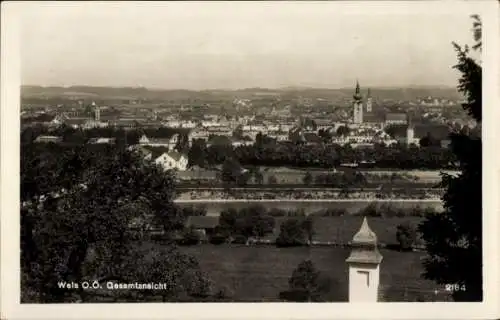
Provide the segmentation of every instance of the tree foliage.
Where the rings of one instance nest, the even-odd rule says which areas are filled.
[[[262,237],[272,232],[275,226],[275,219],[269,215],[264,207],[260,206],[252,206],[240,209],[241,210],[231,209],[222,211],[219,219],[220,231],[228,236],[236,237],[241,236],[246,238],[253,237],[257,238]]]
[[[182,212],[173,205],[174,187],[173,178],[169,173],[143,161],[135,154],[114,146],[77,146],[41,145],[29,143],[21,145],[21,238],[22,284],[23,302],[61,302],[66,300],[71,291],[59,289],[58,281],[73,281],[77,283],[88,277],[126,277],[126,265],[131,262],[131,256],[140,243],[134,235],[132,225],[141,222],[159,225],[167,234],[182,226]],[[84,290],[77,292],[83,301],[86,296]],[[131,268],[139,272],[141,268]]]
[[[424,263],[425,271],[424,276],[441,284],[456,284],[465,290],[454,291],[453,296],[456,301],[482,301],[482,295],[482,144],[480,134],[477,130],[469,133],[461,132],[452,135],[451,149],[459,161],[461,173],[457,176],[443,175],[442,184],[446,191],[443,197],[445,211],[441,214],[429,215],[419,227],[426,244],[428,255]],[[481,83],[481,67],[469,54],[468,47],[462,48],[454,43],[458,58],[458,62],[455,68],[461,72],[462,76],[459,81],[458,89],[467,97],[463,107],[480,125],[482,114]],[[474,27],[479,30],[475,35],[480,34],[480,19],[475,16]],[[476,49],[481,47],[480,39],[476,38]]]
[[[332,288],[333,281],[319,272],[311,260],[303,260],[293,272],[289,280],[289,290],[280,294],[284,300],[300,302],[319,302],[328,300],[328,296]]]
[[[409,223],[405,223],[397,226],[396,236],[399,246],[401,250],[406,251],[411,250],[415,244],[417,239],[417,231],[415,227]]]
[[[280,226],[280,232],[276,240],[276,245],[281,247],[298,246],[304,245],[307,241],[310,234],[312,238],[312,224],[304,223],[301,219],[295,218],[289,218],[283,222]],[[307,234],[306,230],[311,232]]]

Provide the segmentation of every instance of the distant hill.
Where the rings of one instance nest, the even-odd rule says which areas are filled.
[[[143,99],[166,100],[204,99],[208,101],[216,99],[237,97],[248,98],[265,94],[272,95],[279,95],[285,98],[320,98],[336,100],[351,98],[354,88],[329,89],[323,88],[291,87],[277,89],[259,88],[248,88],[236,90],[228,90],[222,89],[197,91],[191,90],[172,90],[150,89],[142,87],[105,87],[83,86],[59,87],[25,86],[21,86],[21,94],[22,98],[50,98],[61,97],[79,99],[98,98],[102,100],[111,99]],[[414,100],[418,98],[424,98],[429,96],[448,99],[462,99],[461,95],[454,87],[426,86],[416,86],[414,87],[378,87],[370,88],[372,96],[376,99],[407,100]],[[368,89],[362,87],[362,94],[366,95]]]

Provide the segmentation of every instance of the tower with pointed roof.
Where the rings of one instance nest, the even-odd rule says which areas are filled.
[[[407,145],[411,145],[409,144],[413,143],[415,134],[414,133],[414,126],[411,119],[411,117],[408,113],[407,118],[407,126],[406,139]]]
[[[382,260],[382,256],[378,250],[377,243],[377,235],[371,230],[365,217],[359,231],[355,234],[351,243],[351,254],[346,260],[349,270],[349,302],[377,302],[378,298],[378,294],[380,266]]]
[[[360,82],[356,81],[356,86],[355,93],[353,96],[353,123],[357,124],[361,124],[363,121],[363,105],[361,92],[359,83]]]
[[[368,89],[367,96],[366,107],[366,111],[368,112],[372,112],[372,102],[371,91],[369,87]]]
[[[94,111],[94,120],[96,121],[100,121],[100,107],[95,104],[97,103],[93,102],[92,103],[92,107]]]

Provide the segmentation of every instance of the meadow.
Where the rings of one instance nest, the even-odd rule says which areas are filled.
[[[314,230],[313,241],[330,242],[337,244],[347,244],[359,229],[362,223],[363,216],[356,216],[346,215],[337,217],[327,217],[313,216],[313,222]],[[369,217],[368,221],[370,228],[374,231],[377,236],[379,244],[393,245],[397,244],[396,232],[398,224],[409,223],[415,227],[424,219],[420,217],[393,217],[389,218],[375,217]],[[275,217],[276,227],[273,235],[267,236],[270,238],[276,238],[279,233],[279,225],[288,218],[285,217]]]
[[[279,248],[272,246],[207,245],[181,247],[182,251],[193,256],[199,261],[202,268],[214,282],[217,288],[223,288],[230,296],[233,301],[279,301],[278,297],[280,292],[288,289],[288,281],[293,271],[301,261],[308,259],[312,260],[318,270],[332,281],[332,286],[327,301],[346,302],[348,294],[348,267],[345,261],[349,254],[349,250],[335,247],[309,247]],[[447,301],[449,296],[442,287],[421,277],[422,269],[421,259],[425,256],[420,252],[401,252],[386,250],[380,250],[383,257],[380,274],[380,301],[396,302],[401,301]]]

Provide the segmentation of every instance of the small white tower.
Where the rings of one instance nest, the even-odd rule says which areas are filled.
[[[350,256],[346,259],[349,269],[349,302],[377,302],[378,298],[379,276],[379,267],[382,260],[382,256],[378,250],[377,245],[377,239],[376,235],[370,228],[365,217],[359,231],[355,234],[351,243],[352,249]]]
[[[366,105],[366,111],[368,112],[372,112],[372,100],[371,93],[370,89],[368,89]]]
[[[411,116],[407,116],[407,123],[408,123],[406,135],[406,142],[408,146],[412,143],[413,143],[414,137],[414,126],[411,120]]]
[[[100,110],[99,106],[97,106],[95,102],[92,102],[92,107],[94,110],[94,117],[96,121],[100,121]]]

